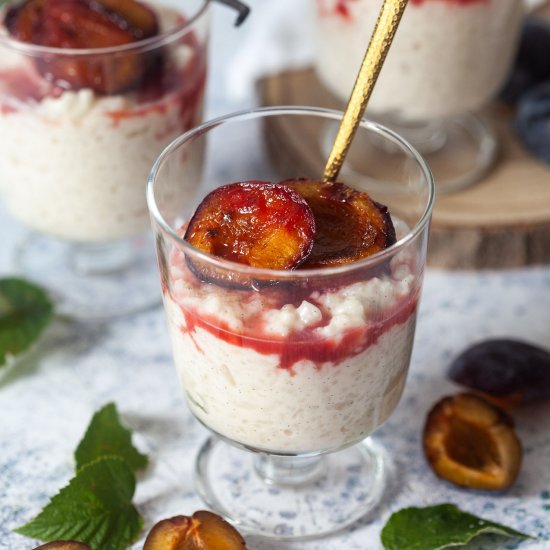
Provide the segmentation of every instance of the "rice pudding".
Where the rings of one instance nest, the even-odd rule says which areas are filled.
[[[414,273],[413,259],[405,253],[394,256],[387,269],[370,278],[345,281],[335,287],[303,290],[282,285],[260,291],[231,289],[198,279],[180,252],[173,249],[170,259],[162,270],[164,299],[176,367],[190,408],[203,423],[218,434],[252,448],[285,453],[300,453],[334,449],[362,440],[388,418],[400,399],[405,382],[413,341],[417,305],[421,281]]]
[[[516,0],[410,0],[369,103],[369,111],[377,115],[390,115],[413,121],[430,120],[478,109],[495,96],[503,85],[515,55],[524,12],[523,2]],[[381,5],[381,0],[316,0],[316,70],[323,84],[342,101],[347,100],[375,25]]]
[[[159,44],[156,54],[162,49],[163,61],[157,60],[142,83],[119,92],[105,93],[86,87],[76,89],[53,82],[41,73],[30,43],[23,45],[8,37],[5,26],[0,31],[0,148],[0,178],[3,198],[13,216],[37,231],[73,241],[90,242],[109,241],[133,236],[148,230],[149,221],[145,198],[145,182],[150,168],[159,152],[176,136],[200,122],[206,77],[206,21],[203,16],[187,29],[184,16],[175,10],[153,4],[159,23]]]

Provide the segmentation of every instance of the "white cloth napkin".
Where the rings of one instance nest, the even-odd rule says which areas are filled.
[[[313,56],[313,48],[312,17],[313,3],[308,0],[249,0],[248,3],[252,9],[249,19],[244,23],[238,46],[228,61],[225,86],[226,92],[238,100],[249,97],[256,81],[259,77],[289,68],[295,68],[310,64]]]

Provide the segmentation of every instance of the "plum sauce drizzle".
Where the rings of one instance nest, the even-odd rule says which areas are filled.
[[[178,42],[187,45],[193,53],[188,63],[183,67],[175,68],[164,62],[158,62],[156,68],[146,74],[141,85],[128,91],[133,94],[136,104],[131,108],[106,112],[116,127],[123,119],[145,116],[153,112],[165,113],[171,103],[180,103],[179,116],[174,122],[174,133],[189,129],[198,122],[198,115],[204,93],[207,70],[206,51],[194,32],[190,32]],[[42,77],[31,62],[23,66],[0,70],[0,113],[5,114],[18,112],[47,98],[59,98],[66,90]],[[186,19],[180,14],[177,21],[178,26],[185,25]],[[1,101],[5,95],[12,101]],[[160,140],[167,136],[158,136]]]
[[[20,68],[14,69],[0,70],[0,100],[5,95],[15,98],[18,102],[25,103],[38,103],[46,96],[48,87],[37,74]],[[6,102],[4,101],[0,103],[0,113],[5,114],[16,112],[20,110],[14,102]]]
[[[206,80],[206,66],[204,62],[197,60],[165,79],[151,77],[141,89],[135,91],[136,104],[130,108],[106,112],[116,126],[128,118],[145,116],[156,111],[162,114],[166,112],[171,102],[179,103],[179,118],[173,123],[179,127],[173,130],[190,129],[195,123],[202,99]],[[6,90],[5,95],[12,99],[0,102],[0,112],[4,114],[15,113],[25,110],[39,103],[47,98],[59,98],[65,90],[47,84],[37,75],[25,68],[14,68],[0,71],[0,90]],[[159,140],[165,137],[159,135]]]
[[[328,16],[335,15],[348,20],[352,20],[352,14],[349,6],[359,0],[339,0],[336,2],[329,2],[331,7],[327,6],[327,0],[318,0],[319,6],[319,12],[321,16]],[[419,6],[426,3],[433,2],[446,3],[450,5],[461,6],[467,6],[475,4],[489,3],[489,0],[410,0],[410,4]]]
[[[368,322],[364,325],[347,330],[338,338],[321,336],[316,330],[318,327],[327,325],[330,320],[330,314],[324,311],[321,322],[316,325],[284,337],[267,334],[262,328],[261,314],[248,320],[247,324],[250,328],[242,332],[235,332],[225,323],[215,317],[198,313],[192,309],[179,306],[186,320],[186,327],[180,327],[181,332],[190,336],[199,353],[204,353],[194,338],[194,334],[198,328],[204,329],[215,337],[233,346],[251,349],[263,355],[277,355],[279,359],[278,367],[292,372],[294,365],[303,360],[311,361],[319,371],[324,363],[338,364],[346,359],[360,354],[376,343],[381,336],[393,327],[407,321],[416,310],[419,294],[418,290],[412,295],[407,296],[392,307],[391,311],[384,315],[384,320],[379,322]]]

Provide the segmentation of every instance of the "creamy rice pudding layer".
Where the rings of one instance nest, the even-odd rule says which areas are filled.
[[[163,147],[179,134],[197,124],[201,115],[205,78],[205,60],[203,48],[182,43],[171,49],[174,60],[174,81],[166,89],[154,92],[151,98],[143,97],[137,92],[108,96],[97,95],[90,89],[60,92],[53,90],[38,74],[32,61],[1,46],[0,65],[0,178],[3,197],[14,216],[36,230],[69,240],[97,242],[124,238],[144,232],[150,227],[145,198],[145,184],[149,170]],[[173,11],[163,12],[161,19],[163,28],[171,28],[182,17]]]
[[[404,386],[413,341],[418,287],[408,265],[394,261],[390,274],[324,293],[314,292],[299,303],[292,304],[246,291],[228,291],[212,284],[200,283],[184,268],[171,266],[171,291],[164,296],[176,365],[190,408],[204,424],[224,436],[254,448],[283,452],[304,452],[333,449],[362,439],[385,421],[399,401]]]
[[[523,3],[518,0],[416,0],[409,3],[369,103],[369,110],[376,114],[391,113],[412,120],[432,119],[478,109],[498,93],[506,78],[516,50],[524,10]],[[316,0],[318,14],[316,24],[316,70],[326,87],[343,100],[348,98],[378,15],[382,0]]]

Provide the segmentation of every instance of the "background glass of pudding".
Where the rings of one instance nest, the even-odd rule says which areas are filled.
[[[158,35],[122,46],[90,49],[51,48],[13,40],[2,26],[0,36],[0,196],[14,218],[33,230],[18,250],[17,263],[22,274],[46,286],[57,299],[59,313],[79,318],[105,318],[146,308],[159,302],[158,279],[145,196],[145,186],[150,167],[162,149],[177,136],[200,122],[205,85],[209,0],[188,0],[183,4],[174,0],[145,0],[145,4],[155,11],[161,29]],[[81,74],[93,82],[94,86],[77,81]]]
[[[497,154],[497,141],[491,125],[485,117],[475,114],[493,100],[506,80],[515,56],[524,13],[523,1],[518,0],[410,0],[368,106],[368,116],[387,125],[405,137],[429,162],[439,191],[455,191],[479,181],[491,166]],[[383,0],[315,0],[315,70],[322,84],[340,102],[347,101],[379,12]]]
[[[278,158],[276,142],[281,124],[292,135],[307,125],[314,135],[338,125],[342,113],[312,108],[279,107],[231,115],[204,124],[175,140],[159,157],[149,178],[147,196],[156,241],[163,296],[177,372],[191,412],[214,434],[201,449],[196,462],[197,489],[207,504],[246,532],[279,539],[310,538],[337,531],[373,510],[384,494],[388,468],[387,453],[368,436],[388,418],[400,400],[408,370],[426,256],[428,229],[434,194],[432,175],[421,157],[398,135],[371,122],[362,122],[358,136],[371,135],[395,148],[393,164],[378,163],[375,149],[368,165],[370,179],[344,180],[348,185],[369,192],[369,181],[378,185],[371,197],[389,207],[396,228],[398,243],[371,257],[345,266],[289,271],[259,270],[202,253],[181,238],[188,219],[207,192],[227,183],[250,180],[278,181],[297,177],[320,178],[326,160],[320,148],[310,170],[297,173],[290,156]],[[354,163],[357,151],[353,145],[347,163]],[[204,171],[195,160],[205,154]],[[360,146],[360,157],[369,152]]]

